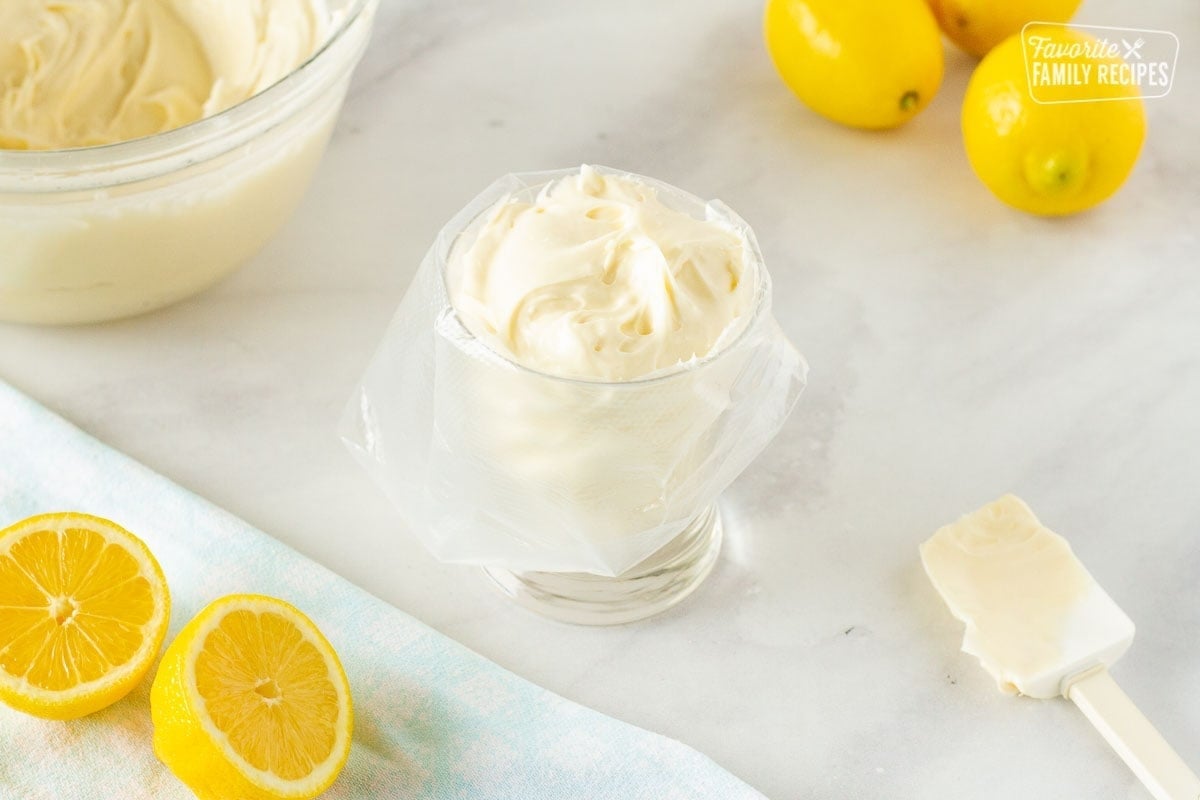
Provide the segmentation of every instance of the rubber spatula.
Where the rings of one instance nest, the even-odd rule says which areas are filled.
[[[1009,494],[941,529],[919,547],[926,573],[954,616],[966,624],[962,650],[976,657],[1004,691],[1042,699],[1061,695],[1073,701],[1158,800],[1200,800],[1200,781],[1115,682],[1107,670],[1131,645],[1135,626],[1080,563],[1064,539],[1042,525],[1025,503]]]

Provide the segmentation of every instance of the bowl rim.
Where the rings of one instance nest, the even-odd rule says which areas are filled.
[[[232,142],[227,149],[220,146],[229,134],[243,129],[257,119],[282,111],[277,121],[294,113],[294,100],[315,84],[319,69],[350,30],[376,7],[381,0],[351,0],[343,17],[316,50],[290,72],[263,90],[214,114],[172,129],[128,140],[75,148],[18,150],[0,148],[0,194],[10,191],[40,193],[120,185],[151,176],[141,175],[122,180],[88,181],[86,186],[58,186],[47,189],[26,189],[5,186],[5,179],[44,177],[70,180],[88,176],[91,170],[115,171],[159,161],[205,145],[217,145],[216,152],[206,152],[203,157],[189,159],[189,163],[205,161],[237,146],[240,142]],[[173,169],[154,170],[151,174],[163,174]]]

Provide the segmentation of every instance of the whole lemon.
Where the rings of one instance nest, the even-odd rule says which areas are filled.
[[[764,25],[767,48],[783,81],[806,105],[827,118],[852,127],[877,129],[897,127],[912,118],[931,101],[938,89],[943,75],[943,51],[937,24],[924,0],[767,0]]]
[[[1017,33],[1029,22],[1066,22],[1071,19],[1082,0],[927,0],[939,25],[948,38],[966,52],[981,57],[1006,38]]]
[[[1003,41],[981,61],[968,85],[962,108],[962,130],[967,157],[979,178],[999,199],[1019,209],[1041,215],[1067,215],[1090,208],[1109,198],[1125,181],[1136,162],[1145,134],[1144,106],[1136,88],[1097,81],[1097,75],[1113,75],[1124,62],[1117,58],[1099,59],[1085,55],[1055,58],[1045,63],[1066,65],[1059,73],[1080,79],[1079,83],[1039,86],[1036,81],[1049,73],[1036,68],[1027,74],[1025,53],[1045,52],[1030,46],[1023,50],[1022,36],[1066,48],[1096,41],[1088,35],[1057,26],[1031,29]],[[1037,91],[1038,103],[1030,93]]]

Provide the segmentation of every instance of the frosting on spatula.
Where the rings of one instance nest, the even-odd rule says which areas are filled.
[[[1122,655],[1132,641],[1135,626],[1078,561],[1066,540],[1042,525],[1024,501],[1009,494],[936,531],[919,549],[925,570],[954,615],[966,624],[962,650],[976,657],[1004,691],[1047,698],[1061,693],[1063,679],[1100,664],[1110,664]]]

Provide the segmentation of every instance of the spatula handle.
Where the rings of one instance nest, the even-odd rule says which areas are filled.
[[[1200,779],[1185,763],[1116,683],[1106,669],[1100,668],[1079,678],[1068,687],[1066,694],[1078,707],[1157,800],[1200,800]]]

